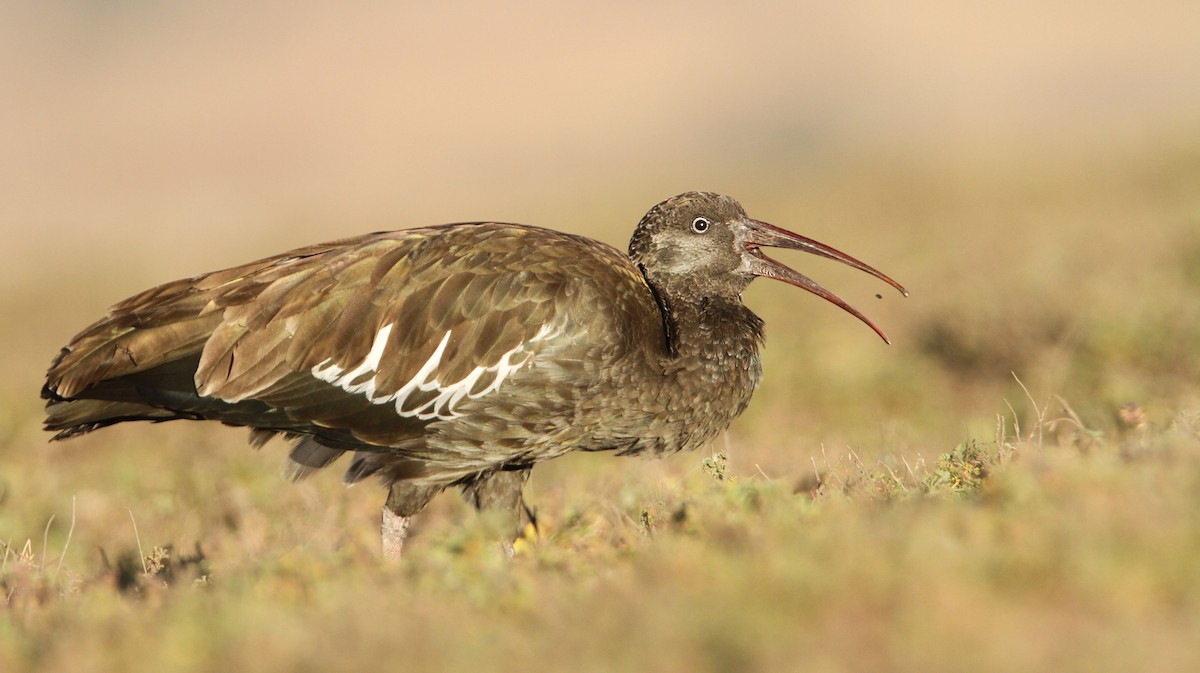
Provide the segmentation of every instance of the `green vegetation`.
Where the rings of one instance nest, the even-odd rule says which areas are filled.
[[[377,518],[384,492],[368,484],[345,490],[331,473],[292,487],[279,479],[280,445],[249,451],[242,431],[190,423],[117,427],[66,443],[46,444],[35,394],[54,348],[114,297],[101,287],[72,285],[71,314],[27,325],[6,343],[13,366],[0,397],[0,671],[652,670],[657,671],[1183,671],[1200,670],[1200,194],[1200,150],[1163,158],[1132,156],[1032,166],[1027,162],[833,171],[774,204],[745,199],[752,212],[856,254],[910,286],[913,298],[874,300],[875,285],[830,263],[788,258],[876,319],[896,344],[886,348],[851,318],[792,288],[756,283],[746,299],[767,321],[766,379],[750,409],[708,455],[683,455],[656,462],[571,455],[536,469],[528,498],[537,509],[541,535],[520,540],[512,561],[498,551],[499,522],[475,516],[451,495],[434,501],[399,567],[377,558]],[[20,315],[67,287],[49,282],[32,293],[4,295],[4,315]]]

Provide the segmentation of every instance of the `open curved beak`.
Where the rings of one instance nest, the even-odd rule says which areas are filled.
[[[833,293],[806,276],[768,257],[762,252],[761,247],[774,247],[800,250],[838,261],[868,273],[896,288],[903,296],[908,296],[908,291],[899,283],[872,267],[848,255],[817,241],[761,221],[746,217],[744,243],[748,255],[744,258],[743,271],[759,276],[780,280],[804,289],[838,306],[856,317],[876,332],[889,345],[890,341],[882,331],[860,312]]]

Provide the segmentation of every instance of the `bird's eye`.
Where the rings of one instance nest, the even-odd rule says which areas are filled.
[[[702,234],[707,232],[710,226],[710,221],[704,217],[696,217],[691,224],[691,231],[697,234]]]

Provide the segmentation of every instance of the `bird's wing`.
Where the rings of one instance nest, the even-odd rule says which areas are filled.
[[[250,264],[160,286],[115,305],[106,318],[81,333],[50,368],[47,390],[52,397],[70,399],[107,380],[150,373],[168,363],[197,357],[193,395],[234,405],[254,400],[292,420],[350,432],[355,440],[389,445],[431,421],[454,417],[458,403],[494,392],[529,359],[539,343],[555,336],[557,303],[566,287],[580,279],[585,267],[622,260],[620,254],[550,230],[494,224],[474,224],[376,234],[302,249]]]

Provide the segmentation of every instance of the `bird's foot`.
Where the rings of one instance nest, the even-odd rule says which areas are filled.
[[[511,558],[519,554],[526,553],[536,544],[539,538],[539,532],[534,521],[525,524],[520,533],[512,543],[505,543],[503,549],[507,556]]]

